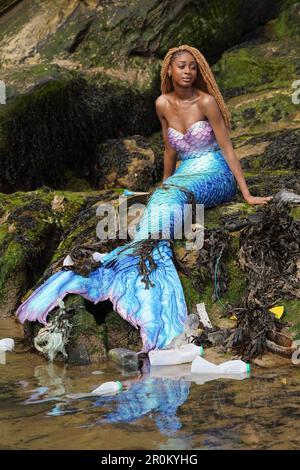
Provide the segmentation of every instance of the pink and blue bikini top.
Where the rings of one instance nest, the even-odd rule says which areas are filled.
[[[211,150],[219,150],[220,148],[216,140],[214,132],[208,120],[199,120],[190,126],[185,134],[183,134],[172,127],[168,127],[168,139],[170,144],[178,153],[179,160],[183,160],[189,158],[194,158],[198,156],[202,153]]]

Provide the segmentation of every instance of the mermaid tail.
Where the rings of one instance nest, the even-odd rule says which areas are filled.
[[[94,303],[110,299],[116,312],[133,326],[139,328],[143,343],[143,352],[167,346],[173,338],[182,333],[187,312],[184,295],[180,280],[172,259],[173,254],[168,239],[174,237],[177,222],[184,223],[184,206],[192,201],[210,207],[232,199],[236,190],[235,179],[214,139],[212,129],[207,121],[198,121],[184,134],[169,128],[169,141],[177,150],[182,162],[173,175],[166,179],[161,186],[154,191],[149,200],[144,213],[136,229],[135,237],[131,242],[108,253],[101,260],[101,265],[84,277],[70,270],[62,270],[54,274],[35,290],[27,300],[18,307],[16,314],[22,323],[26,320],[46,323],[47,314],[68,294],[77,294]]]
[[[123,318],[137,328],[139,327],[143,343],[143,348],[141,352],[147,352],[152,349],[165,347],[171,339],[181,333],[187,313],[184,295],[178,275],[171,258],[172,252],[167,243],[161,240],[159,245],[152,250],[152,258],[158,267],[148,275],[148,281],[153,287],[146,289],[138,267],[139,257],[131,255],[126,257],[115,254],[114,266],[109,259],[109,268],[102,266],[91,272],[88,277],[84,277],[72,271],[59,271],[48,278],[41,286],[37,288],[25,302],[20,305],[16,313],[21,323],[27,320],[40,322],[47,325],[46,319],[49,312],[68,294],[79,294],[86,299],[96,304],[101,301],[109,299],[112,301],[114,310]]]

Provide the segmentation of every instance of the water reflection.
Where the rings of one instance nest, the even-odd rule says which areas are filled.
[[[219,377],[208,375],[195,375],[190,372],[191,365],[187,364],[171,366],[150,367],[149,361],[145,360],[143,365],[142,374],[139,378],[131,379],[122,382],[128,388],[122,393],[113,397],[100,397],[95,400],[92,407],[110,407],[114,409],[95,422],[98,423],[131,423],[146,415],[151,417],[162,434],[168,435],[176,433],[182,426],[180,419],[177,415],[178,408],[188,399],[191,383],[203,384],[208,381],[215,380]],[[236,374],[228,378],[242,380],[247,378],[247,374]]]
[[[128,390],[114,397],[99,397],[93,404],[94,407],[102,407],[110,404],[113,410],[95,423],[114,423],[121,422],[130,423],[146,415],[150,416],[155,422],[161,433],[166,434],[174,433],[181,428],[181,423],[178,417],[176,416],[177,410],[188,398],[190,387],[190,383],[181,379],[177,380],[173,380],[165,378],[158,378],[147,376],[143,376],[138,382],[132,383]]]
[[[24,402],[24,404],[41,403],[53,400],[61,400],[61,398],[66,392],[66,387],[70,381],[67,375],[67,367],[66,363],[62,368],[52,363],[48,363],[47,365],[40,365],[35,367],[34,372],[34,377],[37,381],[38,387],[32,390],[26,390],[26,393],[30,393],[30,396]]]
[[[90,427],[100,424],[127,423],[131,424],[146,416],[151,420],[163,435],[171,435],[176,433],[182,426],[177,410],[186,402],[189,396],[191,384],[195,383],[201,385],[209,381],[218,379],[218,377],[210,375],[191,374],[191,364],[186,364],[171,366],[162,366],[150,367],[149,359],[145,359],[140,372],[134,375],[123,373],[121,379],[123,386],[123,391],[117,395],[97,397],[88,393],[68,394],[71,380],[68,376],[68,366],[61,367],[51,364],[37,366],[34,371],[34,376],[37,380],[38,388],[26,391],[30,396],[22,403],[30,404],[56,401],[55,405],[45,414],[49,417],[56,417],[91,410],[87,422],[80,427]],[[246,378],[247,374],[239,374],[227,378],[242,380]],[[118,371],[119,379],[122,371]]]

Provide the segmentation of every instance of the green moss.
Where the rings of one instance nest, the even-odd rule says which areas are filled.
[[[69,308],[71,307],[75,309],[75,313],[72,320],[74,326],[74,330],[72,332],[72,341],[76,342],[76,339],[81,335],[98,337],[99,339],[103,339],[104,331],[102,325],[98,325],[93,315],[86,310],[84,300],[81,296],[70,295],[66,298],[65,303],[66,307]]]
[[[24,259],[24,248],[21,244],[11,240],[1,258],[0,269],[0,299],[2,299],[4,294],[5,286],[9,278],[22,276],[23,274],[22,272],[20,273],[19,269],[21,266]]]
[[[213,208],[209,208],[205,210],[204,219],[204,228],[209,229],[216,228],[221,226],[225,223],[227,218],[230,218],[234,216],[237,216],[242,219],[255,212],[255,208],[249,205],[245,202],[235,202],[227,204],[221,205]]]
[[[229,274],[228,293],[221,299],[223,303],[228,303],[232,305],[240,303],[243,297],[245,290],[247,286],[247,280],[245,275],[239,267],[236,259],[230,259],[226,264]]]
[[[78,178],[71,169],[65,169],[64,176],[65,174],[65,181],[66,181],[65,185],[67,190],[70,191],[85,191],[92,190],[90,183],[85,179],[83,178]]]
[[[250,100],[248,95],[246,100],[242,97],[239,103],[236,99],[232,101],[232,119],[236,126],[241,127],[245,127],[251,129],[256,129],[256,133],[262,128],[273,129],[274,123],[279,122],[282,124],[283,122],[290,123],[296,116],[298,109],[297,105],[292,102],[289,91],[290,87],[290,84],[286,84],[286,88],[277,89],[272,92],[271,90],[261,93],[254,93]],[[248,114],[249,109],[253,110],[249,116]],[[296,79],[296,74],[290,76]]]
[[[300,206],[296,207],[291,208],[290,213],[291,217],[295,220],[300,220]]]
[[[286,40],[287,38],[291,38],[295,39],[300,37],[300,28],[299,9],[299,5],[295,5],[285,9],[279,16],[276,20],[274,20],[270,26],[269,31],[271,30],[274,36],[280,39]],[[295,3],[295,1],[292,1],[285,5],[287,7],[291,4]]]
[[[290,332],[295,336],[295,339],[300,339],[300,300],[298,299],[291,300],[283,299],[279,299],[276,304],[277,305],[283,305],[285,309],[283,314],[282,319],[287,321],[291,323],[291,325],[289,328]]]
[[[273,45],[270,43],[262,45],[242,47],[232,51],[225,52],[220,60],[213,68],[219,84],[223,90],[241,89],[249,91],[253,90],[257,91],[267,89],[269,92],[272,87],[286,86],[290,83],[291,77],[295,76],[296,69],[294,63],[288,60],[288,57],[284,62],[281,57],[272,56],[269,52],[271,53]]]
[[[186,302],[189,313],[191,313],[195,311],[195,307],[197,303],[203,302],[202,298],[203,296],[193,287],[192,283],[192,279],[188,277],[184,274],[183,273],[179,272],[179,276],[181,281],[184,292]]]

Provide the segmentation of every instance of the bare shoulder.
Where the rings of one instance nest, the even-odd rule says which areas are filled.
[[[213,96],[208,93],[201,90],[200,100],[201,104],[205,107],[210,107],[215,105],[216,104],[216,100],[215,100],[214,96]]]
[[[166,107],[168,103],[168,99],[167,95],[169,94],[163,94],[158,97],[157,98],[155,103],[158,111],[163,112]]]
[[[168,94],[163,94],[156,98],[155,104],[157,113],[157,114],[162,123],[162,124],[166,122],[166,112],[169,104],[167,96],[166,95]]]

